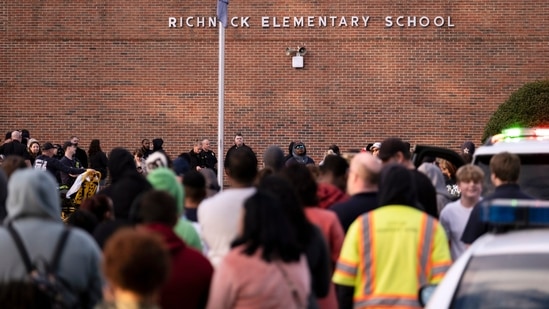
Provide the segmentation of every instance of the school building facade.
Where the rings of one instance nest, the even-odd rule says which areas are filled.
[[[479,144],[485,123],[501,103],[514,91],[527,82],[549,78],[549,29],[546,25],[549,2],[540,0],[524,1],[491,0],[475,1],[388,1],[328,0],[296,1],[231,0],[228,9],[228,23],[224,38],[224,135],[221,139],[226,150],[231,146],[235,132],[242,132],[246,141],[259,155],[270,145],[280,145],[286,152],[289,141],[301,139],[307,146],[308,153],[318,162],[329,145],[335,143],[343,150],[356,149],[391,136],[398,136],[413,144],[430,144],[457,149],[465,139]],[[91,139],[99,138],[105,152],[116,146],[137,149],[142,138],[164,138],[166,150],[173,156],[191,149],[193,140],[208,137],[216,149],[218,141],[218,99],[219,29],[216,20],[217,1],[182,0],[88,1],[4,1],[0,5],[0,90],[2,106],[0,122],[4,131],[27,128],[38,140],[61,143],[71,135],[78,135],[86,150]],[[293,58],[302,46],[302,58]]]

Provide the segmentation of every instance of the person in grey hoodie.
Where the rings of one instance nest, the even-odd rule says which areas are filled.
[[[424,162],[416,169],[425,174],[431,181],[436,191],[437,205],[438,215],[442,210],[448,203],[452,202],[452,197],[448,191],[446,187],[444,176],[441,171],[439,167],[432,163]]]
[[[25,280],[29,276],[11,235],[7,229],[7,225],[11,224],[21,238],[24,246],[32,263],[40,257],[50,262],[59,238],[65,228],[60,216],[61,212],[60,201],[56,180],[48,173],[32,169],[23,169],[15,172],[10,178],[8,185],[8,197],[6,202],[7,216],[0,230],[0,280],[3,284]],[[73,306],[79,299],[85,303],[77,306],[83,308],[93,308],[102,298],[103,280],[101,276],[100,265],[101,253],[99,248],[91,236],[81,229],[71,228],[59,261],[58,270],[58,276],[70,286],[72,292],[67,292],[64,298]]]

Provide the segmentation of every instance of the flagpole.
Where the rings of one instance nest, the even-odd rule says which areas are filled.
[[[219,49],[218,72],[218,142],[218,182],[222,191],[223,189],[224,163],[223,141],[224,131],[224,75],[225,41],[225,28],[222,23],[223,22],[218,22],[219,34]]]

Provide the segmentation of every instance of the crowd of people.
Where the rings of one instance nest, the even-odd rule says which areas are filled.
[[[331,145],[318,165],[309,157],[304,142],[290,142],[287,153],[278,146],[270,146],[262,154],[261,167],[257,155],[238,132],[222,162],[229,184],[223,191],[216,177],[218,160],[207,139],[195,142],[191,150],[173,158],[163,151],[163,139],[143,139],[140,146],[132,152],[123,148],[113,148],[107,156],[97,139],[92,140],[88,152],[80,149],[77,135],[60,145],[29,139],[25,143],[23,132],[13,131],[0,148],[3,161],[0,170],[0,213],[3,225],[0,229],[0,291],[0,304],[4,307],[46,308],[26,293],[30,283],[28,271],[22,262],[10,229],[16,230],[33,264],[50,263],[59,239],[64,233],[68,235],[57,265],[57,275],[70,288],[63,291],[69,308],[256,308],[420,308],[417,298],[418,289],[426,284],[439,282],[453,262],[479,237],[492,228],[479,220],[481,204],[494,198],[529,198],[517,185],[521,161],[511,153],[495,154],[490,163],[491,178],[496,188],[492,195],[481,197],[484,175],[480,168],[468,163],[458,168],[444,160],[429,157],[416,170],[410,144],[398,138],[388,138],[346,159],[337,145]],[[90,171],[100,172],[98,189],[84,197],[74,213],[63,221],[60,216],[62,200],[75,197],[58,194],[60,187],[79,185],[78,176]],[[462,148],[466,159],[474,153],[474,144],[467,142]]]

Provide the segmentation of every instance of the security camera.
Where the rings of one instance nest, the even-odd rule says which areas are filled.
[[[302,56],[306,54],[307,53],[307,49],[304,47],[298,47],[297,53]]]
[[[296,52],[295,50],[289,47],[287,47],[285,52],[287,56],[290,56]]]

